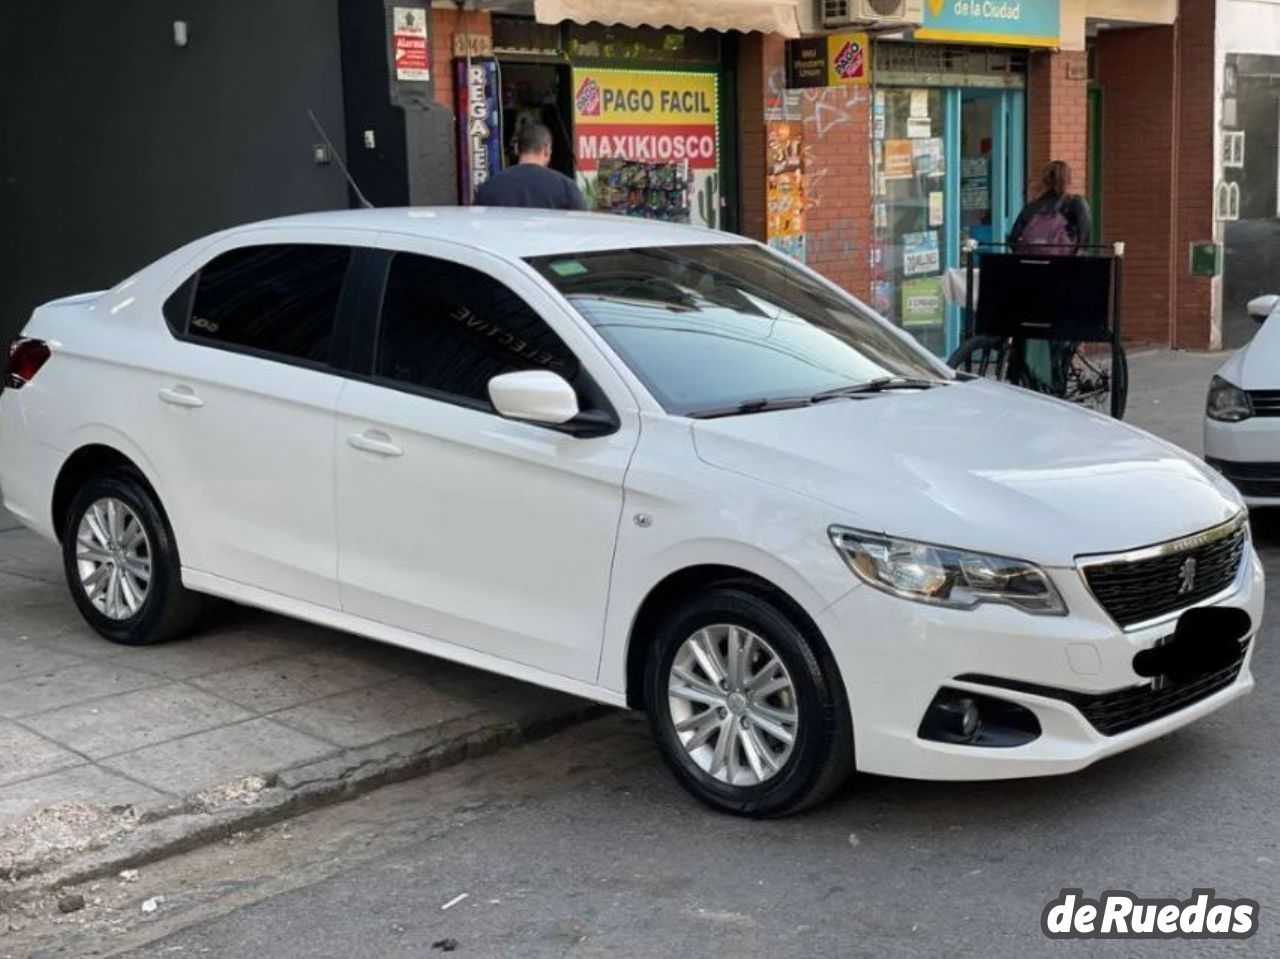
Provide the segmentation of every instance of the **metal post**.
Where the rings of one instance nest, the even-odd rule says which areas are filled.
[[[1111,416],[1118,419],[1123,418],[1119,403],[1122,389],[1127,394],[1127,366],[1124,362],[1122,339],[1122,302],[1125,242],[1118,241],[1113,244],[1113,296],[1111,334],[1112,352],[1112,373]]]

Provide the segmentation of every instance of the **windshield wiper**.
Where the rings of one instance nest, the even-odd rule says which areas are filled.
[[[818,403],[832,399],[897,390],[909,390],[928,389],[946,385],[946,381],[893,376],[877,377],[865,382],[823,391],[813,395],[810,399],[810,403]]]
[[[690,418],[708,419],[773,411],[784,409],[793,409],[810,405],[814,401],[808,397],[765,398],[761,397],[744,401],[730,406],[689,413]]]
[[[729,406],[690,413],[691,418],[707,419],[804,407],[832,399],[870,394],[894,390],[923,389],[946,385],[946,381],[938,381],[894,376],[877,378],[869,381],[828,390],[806,397],[754,398]]]

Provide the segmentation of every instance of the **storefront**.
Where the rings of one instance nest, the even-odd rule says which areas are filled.
[[[1280,141],[1280,55],[1229,54],[1225,57],[1223,92],[1222,173],[1217,185],[1216,212],[1224,226],[1225,258],[1223,305],[1225,346],[1237,346],[1249,341],[1256,326],[1244,311],[1248,301],[1256,296],[1280,292]]]
[[[961,312],[944,297],[946,272],[961,267],[961,252],[967,240],[986,245],[1003,243],[1024,202],[1027,179],[1027,79],[1030,50],[1058,46],[1061,14],[1058,0],[1043,0],[1034,4],[989,4],[925,3],[924,24],[908,42],[885,41],[874,44],[873,71],[874,92],[871,106],[873,192],[870,302],[936,353],[947,354],[960,340]]]
[[[515,162],[515,144],[521,125],[536,120],[549,128],[553,136],[553,166],[578,180],[590,209],[725,229],[736,228],[736,36],[723,32],[575,23],[541,24],[528,17],[492,16],[492,42],[470,47],[471,57],[458,57],[457,76],[476,76],[485,89],[470,94],[459,84],[460,200],[466,203],[479,183],[471,157],[478,157],[484,174]],[[478,98],[488,103],[486,121],[478,124],[467,117],[486,112]],[[471,142],[477,135],[490,145],[488,150]]]
[[[907,329],[935,353],[946,353],[959,342],[960,313],[944,299],[945,271],[960,267],[960,254],[966,239],[986,244],[1003,242],[1024,201],[1026,52],[970,47],[883,42],[875,45],[872,111],[873,190],[870,301],[875,308]]]
[[[796,127],[803,160],[803,240],[775,239],[773,208],[787,198],[770,190],[769,241],[834,278],[938,354],[946,355],[960,341],[961,311],[945,297],[948,270],[959,270],[964,242],[1001,243],[1024,203],[1027,186],[1029,68],[1033,48],[1054,48],[1060,40],[1060,9],[1057,0],[1033,4],[926,3],[922,27],[892,36],[840,31],[787,43],[787,95],[770,98],[765,113],[771,142],[776,129]]]
[[[1247,3],[1240,0],[1223,0],[1217,8],[1218,142],[1214,208],[1223,247],[1222,308],[1222,343],[1229,348],[1247,343],[1257,330],[1257,323],[1247,316],[1246,303],[1258,295],[1280,293],[1280,140],[1280,3]]]

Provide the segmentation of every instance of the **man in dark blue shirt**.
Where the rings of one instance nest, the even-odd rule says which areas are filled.
[[[573,180],[548,166],[552,153],[552,137],[550,131],[542,124],[530,123],[520,130],[517,141],[519,163],[499,173],[484,183],[476,193],[474,203],[479,206],[488,206],[580,210],[585,208],[583,196]]]

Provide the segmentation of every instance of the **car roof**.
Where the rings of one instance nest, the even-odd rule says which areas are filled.
[[[361,230],[443,240],[467,245],[512,258],[644,247],[751,242],[742,236],[686,225],[604,213],[488,207],[415,207],[342,210],[295,215],[247,225],[242,230],[275,227]]]

